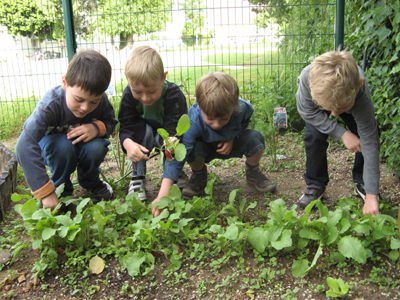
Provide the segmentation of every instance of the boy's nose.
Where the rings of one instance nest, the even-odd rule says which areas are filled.
[[[144,93],[143,92],[142,99],[144,101],[148,101],[149,99],[149,98],[148,94]]]
[[[85,111],[88,110],[88,103],[84,102],[81,104],[81,110]]]

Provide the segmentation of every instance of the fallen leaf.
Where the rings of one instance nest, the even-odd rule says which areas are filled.
[[[34,286],[38,285],[39,281],[39,280],[38,276],[35,276],[32,280],[33,285],[36,285]]]
[[[18,282],[21,283],[25,281],[26,279],[25,275],[23,274],[18,277]]]
[[[30,282],[29,281],[27,285],[24,289],[24,292],[29,292],[30,291],[32,287],[32,283]]]
[[[96,255],[97,256],[92,257],[89,263],[89,267],[93,275],[94,274],[100,274],[104,269],[105,264],[103,259]]]

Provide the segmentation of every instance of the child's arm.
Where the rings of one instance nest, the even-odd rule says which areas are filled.
[[[184,114],[188,114],[188,110],[187,105],[186,98],[183,93],[177,85],[173,83],[169,82],[167,90],[163,96],[164,100],[164,121],[163,128],[168,132],[170,136],[174,136],[176,133],[176,129],[179,118]]]
[[[162,210],[156,207],[153,207],[153,203],[154,204],[160,201],[160,199],[164,196],[168,196],[170,187],[174,184],[174,180],[169,178],[163,178],[162,181],[161,185],[157,198],[153,201],[151,206],[154,217],[156,217],[160,215],[162,211]]]
[[[379,214],[379,208],[378,195],[370,194],[367,193],[366,196],[365,203],[363,209],[363,214],[366,215],[371,215],[375,216],[375,215]]]

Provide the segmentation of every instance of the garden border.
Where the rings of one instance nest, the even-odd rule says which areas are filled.
[[[17,178],[17,169],[18,165],[16,155],[9,149],[5,145],[0,142],[0,169],[1,173],[0,182],[0,221],[2,221],[4,213],[8,207],[11,201],[11,195],[15,192],[16,188]]]

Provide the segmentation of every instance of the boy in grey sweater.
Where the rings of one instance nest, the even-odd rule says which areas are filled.
[[[356,153],[353,170],[353,180],[355,184],[355,193],[365,201],[363,209],[364,215],[375,215],[379,213],[379,206],[378,201],[380,173],[379,168],[379,135],[369,89],[362,69],[357,65],[353,56],[347,51],[332,51],[321,55],[305,68],[297,79],[298,89],[296,95],[298,111],[306,123],[305,135],[304,139],[306,152],[306,171],[304,175],[307,186],[306,190],[299,202],[300,206],[304,208],[314,200],[321,198],[329,181],[326,152],[328,145],[327,139],[330,135],[334,140],[341,139],[348,150]],[[336,120],[329,118],[330,113],[335,117],[339,116],[347,126],[348,130],[338,124]]]

